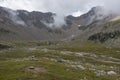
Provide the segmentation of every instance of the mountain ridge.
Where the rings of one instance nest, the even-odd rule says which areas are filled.
[[[24,40],[32,41],[37,40],[71,40],[74,38],[76,39],[80,37],[80,39],[84,39],[82,40],[84,41],[88,40],[89,37],[97,33],[98,32],[102,32],[101,30],[103,29],[104,25],[110,21],[111,20],[115,18],[117,16],[114,14],[105,15],[101,12],[104,11],[102,7],[98,6],[99,7],[93,7],[91,10],[84,14],[78,17],[75,17],[71,15],[66,16],[65,19],[66,25],[61,26],[61,28],[51,28],[45,24],[53,24],[54,22],[54,15],[56,15],[55,13],[51,13],[51,12],[44,13],[36,11],[30,12],[23,10],[12,10],[7,8],[1,7],[0,8],[0,30],[4,30],[0,33],[0,40],[6,40],[11,41]],[[9,33],[2,32],[4,31],[8,31]]]

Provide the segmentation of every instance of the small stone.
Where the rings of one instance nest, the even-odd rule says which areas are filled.
[[[35,69],[34,66],[30,66],[29,69]]]
[[[32,51],[36,50],[36,48],[28,48],[28,50]]]
[[[107,74],[110,75],[116,75],[117,73],[113,71],[108,71]]]
[[[99,71],[95,72],[97,77],[105,76],[106,74],[107,73],[103,70],[97,70]]]
[[[41,50],[45,52],[45,53],[49,51],[47,48],[45,48]]]
[[[77,65],[76,68],[78,69],[85,70],[85,68],[83,66],[79,65]]]
[[[64,62],[65,60],[61,58],[57,59],[57,62]]]
[[[36,56],[31,56],[30,55],[29,60],[36,61],[38,61],[38,59],[36,59]]]

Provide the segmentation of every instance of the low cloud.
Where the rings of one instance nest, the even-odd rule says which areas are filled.
[[[111,10],[111,11],[116,13],[120,13],[120,9],[119,8],[120,4],[120,0],[114,0],[116,1],[110,0],[63,0],[65,1],[57,0],[0,0],[0,6],[8,7],[16,10],[17,9],[22,9],[30,11],[36,11],[49,12],[53,12],[61,15],[65,15],[72,14],[72,13],[80,11],[82,13],[84,13],[91,9],[92,7],[97,6],[102,6],[107,10]]]
[[[18,17],[19,13],[17,11],[6,8],[3,9],[9,13],[9,15],[10,19],[15,23],[20,24],[18,25],[23,25],[24,27],[25,24],[23,20],[20,20],[22,19]]]

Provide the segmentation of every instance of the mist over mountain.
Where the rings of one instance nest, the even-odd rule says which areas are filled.
[[[106,15],[107,14],[112,14],[110,13],[118,14],[119,16],[120,10],[118,6],[120,5],[120,1],[118,0],[114,1],[106,0],[70,0],[72,1],[67,0],[63,1],[57,0],[1,0],[0,2],[0,6],[2,6],[10,8],[15,10],[19,9],[23,10],[32,11],[49,12],[55,13],[58,15],[54,16],[53,17],[55,21],[55,23],[53,24],[48,24],[50,25],[54,25],[59,27],[64,25],[66,24],[65,20],[65,16],[70,15],[70,14],[79,16],[87,12],[93,7],[98,6],[102,6],[104,9],[105,10],[101,12]]]
[[[100,24],[95,26],[99,26],[107,21],[111,19],[117,15],[115,14],[111,14],[107,15],[102,13],[100,13],[104,11],[103,7],[97,6],[98,7],[93,7],[91,10],[84,14],[78,17],[75,17],[71,15],[65,16],[64,16],[64,25],[60,25],[63,24],[62,20],[61,23],[62,24],[54,24],[56,23],[56,19],[54,18],[57,14],[50,12],[42,13],[44,12],[35,11],[29,12],[25,10],[13,10],[8,8],[2,7],[0,7],[0,28],[2,32],[1,33],[2,35],[0,37],[1,40],[56,40],[62,40],[71,39],[78,36],[79,37],[81,35],[81,38],[85,36],[87,38],[86,33],[83,33],[83,31],[86,31],[88,26],[96,21],[99,21],[94,24],[98,23]],[[86,34],[83,36],[80,34]]]
[[[49,4],[46,3],[46,1],[42,1],[39,3],[43,4],[43,2],[47,4],[47,6],[43,7],[47,10],[42,10],[43,8],[39,6],[38,5],[35,0],[31,3],[32,1],[27,0],[22,2],[22,1],[18,0],[21,5],[14,5],[13,3],[15,3],[17,4],[16,1],[12,0],[10,3],[8,0],[5,0],[0,2],[2,6],[7,6],[5,7],[0,7],[0,29],[1,33],[0,40],[30,40],[28,41],[35,40],[75,40],[77,39],[81,41],[89,41],[87,40],[96,41],[100,41],[105,42],[112,39],[109,35],[106,36],[106,34],[112,34],[115,36],[116,34],[118,38],[119,30],[119,11],[118,9],[113,9],[116,7],[115,6],[111,8],[110,5],[112,2],[111,0],[106,6],[105,4],[107,0],[105,1],[104,5],[98,1],[97,4],[92,4],[97,2],[96,1],[92,2],[94,1],[89,2],[88,0],[82,1],[76,1],[75,3],[71,4],[72,1],[70,2],[69,3],[65,1],[65,3],[62,3],[61,1],[59,5],[57,4],[58,2],[57,0],[55,1],[53,0],[54,4],[50,6]],[[76,12],[80,10],[83,13],[78,15],[80,16],[74,16],[74,12]],[[25,2],[27,6],[29,4],[28,8],[24,8]],[[113,26],[111,27],[109,27],[105,28],[105,26]],[[119,3],[112,3],[117,5]],[[65,4],[66,3],[68,3],[67,7]],[[99,2],[100,4],[100,6],[96,6],[98,5]],[[116,28],[112,28],[112,27],[116,26]],[[8,6],[10,4],[13,6]],[[111,24],[115,22],[117,23],[113,24]],[[48,4],[49,6],[47,9]],[[48,1],[49,3],[51,2],[49,1]],[[91,6],[90,6],[91,4],[93,5]],[[88,6],[88,4],[89,5],[89,9]],[[33,5],[34,2],[34,7]],[[31,6],[32,8],[29,7]],[[61,9],[60,7],[61,5]]]

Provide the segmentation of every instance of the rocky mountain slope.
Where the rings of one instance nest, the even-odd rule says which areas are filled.
[[[65,17],[66,25],[61,26],[61,28],[51,28],[49,25],[54,23],[54,17],[56,14],[50,12],[44,13],[35,11],[31,12],[30,12],[23,10],[12,10],[7,8],[1,7],[0,8],[0,40],[13,41],[25,40],[29,41],[44,40],[64,40],[79,39],[83,41],[89,40],[96,41],[100,41],[100,42],[102,41],[98,39],[100,38],[102,34],[105,38],[106,36],[103,35],[119,32],[119,19],[116,14],[103,14],[104,10],[103,8],[98,6],[99,7],[94,7],[88,12],[78,17],[68,16]],[[108,39],[103,40],[104,42],[109,39],[107,38]],[[53,26],[51,27],[55,27],[57,26]],[[110,39],[112,38],[108,38]]]
[[[84,14],[81,16],[76,18],[74,23],[77,24],[76,27],[78,24],[78,27],[81,33],[76,36],[75,39],[81,41],[92,41],[97,42],[104,43],[112,45],[119,45],[120,43],[120,19],[118,14],[105,14],[101,11],[103,11],[102,8],[98,7],[95,7],[91,9],[88,13]]]

